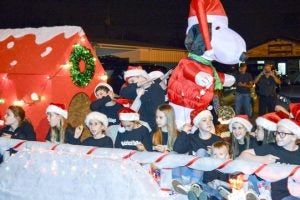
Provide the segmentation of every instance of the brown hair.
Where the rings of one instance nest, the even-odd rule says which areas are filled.
[[[8,109],[13,113],[15,117],[18,120],[19,124],[18,122],[18,127],[19,127],[26,121],[30,121],[24,117],[26,116],[25,113],[25,112],[23,108],[19,106],[9,106]]]
[[[167,104],[162,104],[156,109],[162,112],[166,115],[167,121],[168,140],[167,145],[168,146],[168,150],[171,151],[173,150],[173,146],[178,135],[178,132],[175,120],[175,113],[173,107]],[[163,144],[162,143],[162,132],[161,128],[157,128],[153,135],[152,142],[154,146]]]
[[[229,154],[230,155],[231,155],[230,148],[230,146],[228,142],[222,140],[215,142],[214,142],[211,147],[213,152],[213,149],[222,149],[220,148],[224,147],[228,150]]]
[[[96,94],[99,90],[102,90],[106,92],[107,93],[110,91],[109,88],[103,85],[101,85],[97,87],[95,91]]]

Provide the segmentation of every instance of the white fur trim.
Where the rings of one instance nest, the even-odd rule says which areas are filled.
[[[61,115],[66,119],[68,118],[68,112],[65,110],[57,106],[53,105],[49,105],[46,110],[46,114],[49,113],[55,113]]]
[[[139,121],[139,114],[137,113],[119,113],[119,120],[122,121]]]
[[[267,130],[272,131],[276,131],[277,129],[277,124],[263,117],[258,117],[256,120],[256,125],[259,126],[260,126]]]
[[[199,123],[203,117],[213,117],[211,112],[208,110],[204,110],[200,112],[199,112],[195,118],[194,117],[193,122],[194,126],[198,126]]]
[[[224,81],[223,86],[226,87],[230,87],[234,84],[236,80],[234,76],[228,74],[224,74]]]
[[[109,90],[113,92],[113,89],[109,84],[105,83],[99,83],[94,89],[94,94],[96,97],[96,91],[99,86],[104,86],[108,88]]]
[[[93,119],[94,120],[100,121],[106,128],[108,125],[108,120],[107,116],[102,113],[98,112],[91,112],[86,116],[85,120],[85,124],[88,126],[90,121]]]
[[[232,118],[229,122],[229,129],[231,133],[232,131],[232,125],[235,123],[239,123],[243,125],[249,133],[250,131],[251,133],[252,125],[252,124],[247,120],[241,117],[236,117]]]
[[[281,126],[287,129],[297,136],[297,138],[300,138],[300,126],[296,124],[296,123],[289,119],[283,119],[278,122],[277,127]]]
[[[133,70],[128,70],[124,72],[124,78],[125,80],[130,77],[135,76],[142,76],[146,78],[147,79],[149,79],[149,76],[145,70],[141,69],[131,69]]]
[[[151,79],[155,79],[160,78],[164,76],[164,73],[160,71],[156,70],[157,71],[153,71],[148,74]]]

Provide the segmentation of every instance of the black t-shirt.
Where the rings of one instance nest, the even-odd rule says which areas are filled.
[[[237,73],[235,77],[236,79],[236,92],[239,93],[246,94],[250,94],[250,88],[237,85],[239,84],[237,83],[250,83],[252,81],[252,77],[250,73],[246,72],[245,74],[239,73]]]
[[[254,150],[256,155],[261,156],[267,155],[270,154],[276,156],[280,158],[277,162],[291,164],[300,165],[300,149],[298,145],[298,150],[292,152],[285,149],[275,144],[266,144],[268,145],[257,146]],[[290,195],[287,188],[287,180],[286,178],[279,181],[272,183],[271,184],[271,191],[272,199],[275,200],[279,199],[278,200]]]
[[[117,135],[115,143],[115,147],[117,148],[128,149],[137,150],[136,144],[143,144],[145,147],[147,151],[152,151],[152,146],[151,137],[148,129],[144,126],[140,126],[140,127],[131,131],[125,131],[124,133],[118,132]]]
[[[86,139],[82,142],[82,145],[89,146],[102,147],[111,148],[113,147],[113,143],[112,139],[108,136],[105,136],[105,137],[98,139],[96,139],[92,137],[90,137]]]
[[[115,103],[114,105],[110,106],[108,106],[104,105],[112,100],[109,95],[100,99],[98,99],[91,103],[90,108],[92,111],[96,111],[104,114],[107,116],[109,124],[108,125],[108,126],[113,125],[117,125],[120,123],[118,115],[118,111],[123,107],[121,104]]]
[[[19,127],[18,127],[13,131],[11,131],[11,126],[6,126],[0,130],[0,135],[2,135],[4,133],[11,134],[11,138],[14,139],[20,139],[24,140],[35,141],[36,139],[36,135],[33,127],[32,124],[26,121]]]
[[[208,139],[206,140],[200,139],[199,134],[199,130],[196,130],[194,134],[187,134],[184,132],[180,132],[174,144],[174,146],[173,150],[179,153],[185,153],[190,152],[188,153],[196,152],[200,149],[203,149],[208,150],[207,147],[212,145],[215,142],[220,141],[223,139],[222,138],[216,135],[212,134],[212,136]]]

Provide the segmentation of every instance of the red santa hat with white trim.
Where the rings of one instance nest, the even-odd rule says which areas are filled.
[[[230,118],[229,125],[229,129],[231,133],[232,131],[232,127],[234,123],[239,123],[243,125],[249,133],[250,132],[251,132],[253,126],[252,125],[250,121],[249,120],[247,115],[236,115],[236,116],[231,119]]]
[[[65,110],[65,106],[64,104],[54,103],[49,103],[51,104],[47,107],[46,111],[46,115],[48,113],[54,113],[58,114],[62,116],[66,119],[68,118],[68,113],[66,109]]]
[[[142,76],[147,79],[149,79],[150,78],[148,74],[145,70],[142,69],[142,66],[128,66],[127,72],[126,70],[124,73],[124,80],[126,80],[131,77],[136,76]]]
[[[262,116],[259,116],[256,120],[256,125],[259,126],[260,126],[265,129],[271,131],[276,131],[277,129],[277,124],[281,119],[285,118],[289,118],[290,117],[286,114],[282,112],[271,112],[273,113],[268,113]]]
[[[118,113],[119,119],[121,121],[139,121],[140,119],[140,117],[138,113],[131,109],[127,107],[124,107],[120,109]]]
[[[294,133],[299,140],[300,137],[300,122],[295,121],[297,120],[289,119],[283,119],[278,122],[277,127],[281,126],[287,129],[293,133],[293,135]]]
[[[213,116],[210,110],[211,110],[211,108],[209,105],[207,109],[201,109],[193,110],[190,114],[190,116],[192,124],[193,125],[197,127],[199,124],[202,118],[207,117],[213,117]]]

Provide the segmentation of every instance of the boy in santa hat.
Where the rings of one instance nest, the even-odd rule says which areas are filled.
[[[149,129],[141,123],[139,114],[130,108],[124,107],[119,112],[119,120],[121,121],[121,125],[120,129],[117,134],[117,136],[115,142],[115,148],[129,149],[141,151],[152,151],[152,144]]]
[[[189,153],[200,157],[209,155],[211,146],[215,142],[223,140],[219,136],[215,135],[215,128],[213,122],[213,118],[212,114],[209,110],[203,109],[205,110],[196,110],[191,113],[191,120],[193,124],[197,129],[193,134],[189,134],[192,129],[192,124],[185,124],[176,141],[175,141],[173,150],[178,153],[184,154]],[[173,174],[173,178],[174,180],[172,184],[175,190],[180,193],[187,194],[190,188],[190,184],[185,186],[181,184],[187,181],[182,180],[186,175],[190,179],[187,183],[197,183],[202,180],[203,171],[182,168],[177,170],[181,171],[179,172],[174,169]]]
[[[268,144],[255,147],[257,148],[249,149],[245,150],[240,156],[241,160],[242,159],[258,162],[265,164],[270,164],[278,162],[283,163],[291,164],[300,165],[300,150],[299,146],[296,141],[300,138],[300,125],[299,121],[297,121],[290,119],[283,119],[278,122],[277,127],[277,131],[274,132],[275,137],[276,141],[276,144]],[[271,183],[271,193],[272,199],[300,199],[289,195],[290,195],[287,186],[287,179],[283,179],[273,183]]]
[[[94,92],[94,94],[97,99],[91,103],[90,108],[92,111],[96,111],[105,114],[108,118],[109,126],[112,125],[116,125],[120,123],[119,119],[118,118],[118,112],[123,106],[123,105],[116,102],[115,99],[116,94],[115,96],[113,89],[109,84],[105,83],[100,83],[95,87]]]
[[[156,125],[155,119],[155,115],[157,107],[165,102],[165,92],[160,85],[161,79],[152,80],[145,70],[143,70],[141,66],[129,66],[127,71],[124,72],[124,80],[126,80],[125,86],[121,88],[120,93],[121,96],[130,99],[134,99],[139,98],[141,103],[139,110],[141,120],[147,122],[150,126],[153,131]]]
[[[89,137],[82,142],[80,141],[80,137],[82,134],[82,130],[80,131],[75,131],[74,138],[75,139],[70,140],[70,144],[75,144],[89,146],[112,148],[113,147],[113,143],[112,139],[108,136],[106,135],[106,131],[108,124],[108,119],[106,115],[102,113],[98,112],[91,112],[86,116],[85,121],[85,123],[88,128],[89,129],[92,136],[93,137]]]

